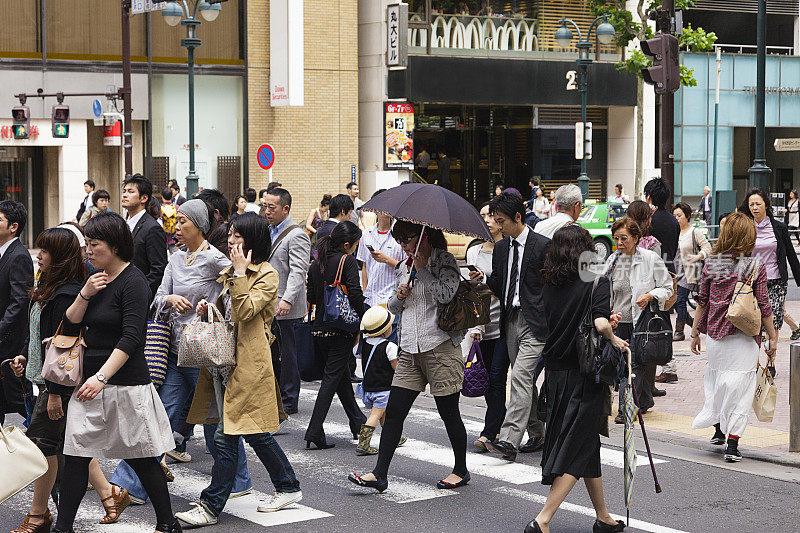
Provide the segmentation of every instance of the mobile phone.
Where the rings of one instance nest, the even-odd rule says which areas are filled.
[[[371,253],[375,251],[373,247],[370,245],[366,245],[366,247],[370,252]]]
[[[479,270],[478,268],[473,265],[471,265],[467,264],[466,267],[469,271],[474,272],[478,272]]]

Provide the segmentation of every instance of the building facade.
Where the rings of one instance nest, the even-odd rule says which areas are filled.
[[[249,186],[259,189],[267,185],[270,175],[258,166],[255,150],[263,143],[271,143],[277,153],[272,175],[294,194],[294,216],[301,217],[319,202],[323,192],[341,192],[358,166],[358,142],[356,0],[327,0],[305,6],[303,21],[305,100],[303,107],[270,107],[270,0],[228,0],[215,21],[202,21],[197,31],[202,44],[195,52],[195,154],[200,187],[218,188],[231,198]],[[35,133],[25,141],[3,133],[11,123],[11,108],[19,103],[14,93],[60,92],[97,93],[115,92],[121,85],[121,3],[105,0],[74,0],[68,4],[43,0],[8,0],[0,25],[0,148],[0,197],[22,200],[29,208],[31,221],[25,240],[29,244],[42,229],[73,218],[84,195],[83,182],[88,179],[110,192],[112,209],[119,212],[119,191],[124,172],[122,147],[104,145],[103,126],[95,123],[94,97],[67,97],[71,118],[69,138],[52,139],[49,114],[55,99],[28,98]],[[173,178],[185,189],[189,162],[187,51],[179,45],[186,28],[169,26],[159,12],[131,14],[133,169],[152,179],[157,191]],[[100,96],[101,112],[122,111],[121,104]]]

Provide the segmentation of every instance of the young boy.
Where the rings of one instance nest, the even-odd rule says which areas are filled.
[[[394,316],[383,306],[374,306],[367,310],[361,321],[362,340],[362,367],[364,371],[363,381],[358,387],[358,392],[366,408],[371,409],[370,414],[365,424],[362,425],[356,450],[356,455],[375,455],[379,451],[370,445],[371,438],[378,423],[383,423],[395,369],[397,365],[398,345],[387,339],[391,335]],[[400,446],[405,442],[407,438],[401,437]]]

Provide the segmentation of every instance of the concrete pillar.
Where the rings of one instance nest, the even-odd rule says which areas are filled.
[[[88,167],[87,124],[85,120],[76,120],[71,122],[69,142],[64,144],[59,148],[58,159],[59,221],[73,220],[78,205],[85,196],[83,184],[88,178]]]

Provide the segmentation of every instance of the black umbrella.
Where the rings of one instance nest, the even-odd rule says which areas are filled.
[[[431,184],[411,183],[398,186],[388,190],[368,201],[360,209],[383,214],[399,219],[451,233],[466,235],[486,240],[493,240],[491,233],[477,210],[461,196],[444,188]]]

